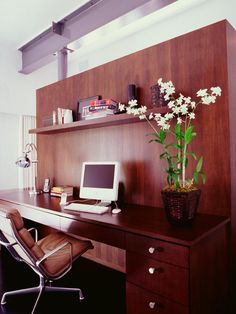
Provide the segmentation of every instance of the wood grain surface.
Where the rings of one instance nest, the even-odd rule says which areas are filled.
[[[229,135],[229,103],[228,82],[227,43],[226,21],[222,21],[195,31],[113,61],[37,90],[37,127],[42,127],[42,118],[49,115],[58,107],[65,107],[76,111],[78,100],[95,95],[100,95],[104,98],[111,98],[117,101],[127,102],[127,92],[128,84],[135,84],[138,88],[138,98],[140,102],[150,107],[151,99],[150,87],[155,84],[159,76],[166,80],[172,80],[178,92],[195,97],[195,92],[202,88],[209,88],[213,86],[220,86],[223,92],[221,97],[217,98],[217,103],[210,106],[201,106],[197,111],[197,118],[194,123],[197,136],[192,145],[192,149],[199,156],[204,155],[204,162],[203,169],[207,177],[206,185],[199,184],[202,191],[200,203],[200,212],[224,215],[230,215],[231,190],[230,154]],[[148,142],[151,137],[146,135],[152,132],[146,123],[137,123],[121,124],[48,135],[38,135],[39,181],[42,186],[45,177],[50,177],[54,184],[68,184],[79,187],[81,171],[81,165],[82,161],[118,160],[121,164],[121,170],[119,202],[142,204],[161,207],[162,203],[160,191],[166,183],[163,162],[159,160],[159,154],[163,151],[158,144]],[[195,166],[190,162],[189,171]]]

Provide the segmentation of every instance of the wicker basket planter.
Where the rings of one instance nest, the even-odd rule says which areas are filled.
[[[201,192],[200,190],[195,190],[193,191],[187,192],[165,191],[161,191],[164,207],[168,221],[173,225],[177,225],[182,226],[191,224],[193,222],[198,206],[200,196]]]

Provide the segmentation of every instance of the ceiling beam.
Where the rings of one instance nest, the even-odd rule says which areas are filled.
[[[36,70],[54,60],[55,60],[55,52],[59,51],[65,47],[70,43],[82,37],[116,19],[128,14],[133,14],[136,10],[141,18],[140,14],[147,15],[159,9],[176,1],[177,0],[134,0],[130,1],[126,0],[94,0],[88,2],[75,11],[56,23],[54,21],[51,27],[26,44],[19,48],[22,54],[22,69],[18,72],[28,74]]]

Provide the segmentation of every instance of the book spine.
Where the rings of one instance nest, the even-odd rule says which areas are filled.
[[[68,193],[74,192],[73,191],[73,189],[63,190],[65,189],[60,190],[56,190],[52,188],[51,191],[57,193],[65,193],[63,192]]]
[[[100,111],[114,110],[117,109],[117,105],[110,104],[112,105],[103,105],[89,106],[89,112]]]
[[[92,119],[101,118],[108,116],[110,114],[104,113],[106,112],[102,113],[100,112],[98,113],[91,113],[91,114],[86,116],[85,119],[86,120]]]
[[[95,100],[90,102],[91,107],[93,104],[94,106],[99,105],[116,105],[117,103],[117,102],[111,99],[103,99],[99,100]]]
[[[61,196],[63,192],[61,193],[52,192],[51,191],[50,196],[54,196],[61,197]],[[73,196],[73,193],[71,192],[66,192],[67,194],[67,196]]]
[[[66,193],[73,193],[73,187],[52,187],[51,192],[54,193],[60,193],[60,194],[65,192]]]

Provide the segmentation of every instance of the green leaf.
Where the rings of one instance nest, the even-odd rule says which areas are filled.
[[[181,125],[180,124],[176,124],[175,129],[175,136],[177,140],[177,141],[181,140]]]
[[[206,176],[204,172],[199,173],[201,174],[203,184],[205,184],[206,180]]]
[[[183,162],[181,158],[179,159],[177,158],[176,164],[179,165],[177,164],[182,164],[182,162]]]
[[[193,126],[189,126],[186,131],[184,137],[185,142],[188,144],[188,142],[191,137]]]
[[[203,157],[202,155],[199,159],[199,160],[196,167],[196,171],[199,173],[201,170],[203,162]]]
[[[185,168],[187,168],[188,164],[188,158],[186,156],[185,161]]]
[[[173,174],[174,182],[177,183],[178,181],[178,175],[177,174]]]
[[[165,148],[173,147],[179,150],[182,149],[182,146],[174,143],[173,143],[166,145]]]
[[[180,186],[180,184],[178,178],[177,179],[175,182],[176,187],[179,188]]]
[[[159,157],[161,161],[165,156],[167,153],[165,152],[161,154],[160,155]]]
[[[192,132],[193,128],[193,126],[189,126],[186,131],[184,136],[184,140],[186,144],[189,144],[192,140],[197,134],[196,132]]]
[[[197,186],[198,182],[198,173],[196,170],[193,175],[194,178],[194,182]]]
[[[164,142],[166,138],[166,132],[165,132],[162,130],[160,130],[159,135],[160,141],[163,145],[164,143]]]
[[[187,152],[187,155],[189,155],[193,157],[195,161],[196,160],[197,160],[196,154],[194,152],[190,151],[191,152]]]

